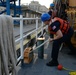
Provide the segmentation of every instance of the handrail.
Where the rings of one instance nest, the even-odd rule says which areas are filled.
[[[14,17],[13,20],[36,20],[41,18],[24,18]]]
[[[23,37],[24,38],[36,31],[37,31],[42,28],[42,26],[41,26],[37,29],[35,29],[32,31],[23,36]],[[20,38],[16,40],[14,41],[17,42],[21,40],[22,38]],[[43,27],[43,30],[44,29],[47,27]]]
[[[13,20],[19,20],[20,22],[20,38],[19,38],[16,40],[14,41],[16,42],[20,41],[20,53],[21,51],[20,55],[21,54],[19,58],[16,60],[18,61],[22,59],[23,59],[23,39],[29,35],[35,32],[36,32],[36,40],[38,36],[37,37],[38,31],[39,29],[40,31],[40,28],[43,35],[43,31],[46,27],[47,26],[43,27],[43,22],[42,24],[39,28],[38,25],[38,20],[40,20],[40,18],[36,17],[38,18],[23,18],[23,16],[21,14],[20,17],[14,17]],[[23,36],[23,20],[32,20],[32,19],[36,20],[36,29],[35,29],[32,31]]]

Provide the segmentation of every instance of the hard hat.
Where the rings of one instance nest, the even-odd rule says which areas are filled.
[[[44,22],[50,19],[51,16],[47,13],[43,13],[41,16],[41,20]]]
[[[56,4],[52,3],[51,2],[50,7],[54,7],[55,5]]]

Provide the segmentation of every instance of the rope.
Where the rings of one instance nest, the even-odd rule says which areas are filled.
[[[40,47],[44,45],[45,43],[49,42],[49,39],[47,40],[43,43],[38,46],[31,51],[30,52],[30,53],[36,50]]]
[[[11,71],[11,75],[17,75],[17,69],[16,65],[17,59],[15,45],[15,43],[13,31],[13,20],[11,16],[4,15],[0,15],[0,75],[5,75],[3,74],[8,75],[9,75]]]
[[[74,70],[63,67],[64,70],[69,71],[70,71],[69,74],[70,75],[76,75],[76,70]]]
[[[69,71],[76,72],[76,70],[74,70],[63,67],[63,69]]]

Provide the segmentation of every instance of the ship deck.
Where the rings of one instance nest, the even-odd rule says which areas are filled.
[[[73,70],[76,70],[76,55],[70,55],[66,54],[71,50],[67,49],[69,48],[65,46],[64,45],[61,51],[59,51],[59,56],[58,61],[59,59],[59,64],[62,64],[64,68],[65,67],[67,69],[72,69],[70,70],[71,71],[67,70],[62,69],[64,70],[58,70],[56,66],[54,67],[50,67],[46,66],[46,63],[50,61],[51,59],[51,53],[52,47],[52,43],[47,44],[49,43],[45,44],[44,47],[44,58],[42,59],[38,58],[38,51],[36,51],[38,50],[34,51],[34,57],[33,61],[29,64],[23,64],[22,66],[20,65],[19,64],[18,75],[70,75],[72,74],[68,74]],[[46,38],[48,38],[47,35]],[[75,73],[74,75],[76,75]]]

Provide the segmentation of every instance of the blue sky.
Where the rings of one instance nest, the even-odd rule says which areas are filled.
[[[32,1],[38,1],[41,5],[45,5],[48,9],[51,2],[52,4],[53,0],[21,0],[21,4],[28,4]]]

